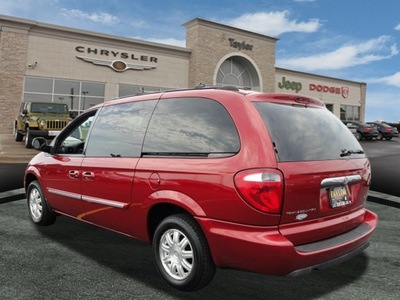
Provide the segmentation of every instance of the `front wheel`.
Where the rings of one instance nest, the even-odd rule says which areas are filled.
[[[16,123],[14,126],[14,135],[15,141],[20,142],[23,140],[23,134],[21,134],[18,130]]]
[[[50,225],[54,223],[56,219],[56,215],[50,208],[45,198],[44,194],[40,185],[38,181],[32,181],[29,185],[27,191],[27,198],[29,213],[31,219],[35,224],[45,226]]]
[[[382,132],[381,134],[379,131],[377,138],[377,140],[382,140],[383,138]]]
[[[29,127],[26,128],[25,140],[25,144],[26,148],[32,148],[32,142],[33,138],[31,134],[30,133]]]
[[[153,249],[157,268],[162,277],[174,288],[184,291],[192,291],[197,290],[207,285],[213,278],[215,274],[216,268],[212,260],[208,244],[200,227],[193,217],[183,214],[169,216],[160,223],[155,232],[153,242]]]

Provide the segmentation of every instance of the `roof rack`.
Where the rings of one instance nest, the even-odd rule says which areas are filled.
[[[209,86],[203,83],[199,83],[198,85],[193,88],[196,89],[215,89],[226,90],[239,91],[239,88],[235,86]]]
[[[166,93],[180,91],[186,91],[200,89],[212,89],[225,90],[236,91],[240,91],[239,87],[233,86],[208,86],[204,83],[200,83],[193,88],[168,89],[164,90],[161,89],[157,91],[146,91],[142,88],[139,89],[136,93],[128,95],[117,97],[112,99],[112,100],[116,100],[136,96],[152,94],[159,93]]]

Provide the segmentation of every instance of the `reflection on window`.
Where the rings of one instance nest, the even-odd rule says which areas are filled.
[[[86,155],[91,156],[116,157],[139,157],[141,153],[141,149],[145,132],[147,126],[152,112],[157,101],[153,100],[149,101],[135,102],[104,107],[100,112],[94,124],[88,144]]]
[[[209,99],[197,98],[182,99],[169,99],[161,100],[156,108],[148,129],[143,149],[144,154],[153,155],[165,155],[202,154],[207,157],[210,154],[234,154],[238,152],[240,148],[240,143],[237,131],[232,119],[224,107],[217,102]]]
[[[52,79],[40,78],[26,77],[25,80],[25,89],[24,87],[25,92],[51,94],[53,89],[53,81]]]
[[[262,102],[256,102],[254,104],[264,121],[276,148],[279,161],[311,161],[333,159],[340,159],[343,148],[344,149],[357,151],[361,147],[349,129],[339,119],[326,109],[298,107],[286,105]],[[356,154],[352,157],[364,157],[364,154]]]
[[[74,127],[67,127],[65,131],[62,132],[63,136],[60,136],[60,140],[57,143],[57,148],[56,153],[63,154],[83,154],[85,143],[88,136],[89,130],[94,119],[95,111],[83,115],[78,119],[77,119]]]
[[[24,98],[24,102],[50,102],[67,104],[70,110],[79,113],[84,110],[100,103],[104,102],[105,88],[105,83],[100,83],[79,81],[56,79],[47,78],[25,77]]]
[[[359,121],[360,119],[360,109],[362,109],[358,106],[345,105],[341,105],[340,108],[340,119],[344,121],[348,120],[355,121]]]

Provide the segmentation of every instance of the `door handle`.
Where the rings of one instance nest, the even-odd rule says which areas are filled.
[[[86,171],[82,173],[83,180],[94,180],[94,176],[95,177],[93,172],[87,171]]]
[[[76,170],[69,170],[69,174],[68,172],[70,178],[75,179],[79,178],[80,172]]]

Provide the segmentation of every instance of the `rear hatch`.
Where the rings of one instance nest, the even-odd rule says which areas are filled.
[[[295,99],[291,95],[283,102],[284,97],[277,103],[263,101],[253,102],[256,108],[264,120],[274,145],[278,163],[277,166],[284,176],[284,193],[279,231],[296,245],[309,243],[340,234],[355,228],[362,222],[365,211],[364,206],[370,183],[370,165],[361,146],[353,135],[341,121],[316,100],[305,98]]]

